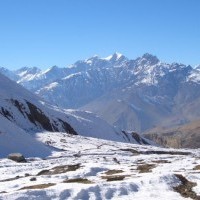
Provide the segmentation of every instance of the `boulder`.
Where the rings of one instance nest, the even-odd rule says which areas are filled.
[[[31,179],[30,177],[30,181],[36,181],[37,180],[36,177],[32,177]]]
[[[12,160],[16,162],[27,162],[24,156],[20,153],[12,153],[8,155],[8,159]]]

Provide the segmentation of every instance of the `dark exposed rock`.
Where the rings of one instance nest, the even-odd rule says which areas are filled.
[[[15,177],[6,179],[0,180],[0,182],[4,182],[16,180],[23,177],[17,176]]]
[[[120,164],[120,163],[116,157],[114,157],[113,160],[115,163]]]
[[[68,179],[62,182],[65,183],[75,183],[88,184],[92,184],[93,182],[85,178],[76,178],[72,179]]]
[[[22,113],[20,114],[24,115],[24,111],[25,109],[24,105],[17,100],[13,99],[11,99],[12,104],[16,107],[17,107],[17,109]]]
[[[156,160],[152,162],[159,164],[167,163],[171,163],[171,161],[165,160]]]
[[[28,102],[26,102],[29,108],[30,112],[31,113],[26,113],[30,121],[36,125],[36,122],[40,123],[42,127],[46,130],[51,131],[53,131],[53,129],[50,122],[49,118],[39,109],[34,105],[31,103],[27,101]]]
[[[174,151],[145,151],[140,153],[145,154],[154,154],[163,155],[161,154],[165,155],[163,154],[176,155],[189,155],[192,153],[188,152]]]
[[[147,155],[156,154],[160,155],[164,154],[163,155],[167,154],[172,155],[189,155],[192,153],[190,152],[174,151],[164,151],[160,150],[144,151],[138,151],[134,149],[128,148],[126,149],[119,149],[122,151],[127,151],[133,153],[133,155],[137,155],[142,154]]]
[[[139,173],[147,173],[152,171],[152,170],[155,166],[155,164],[141,164],[143,165],[139,165],[137,168],[138,171],[139,169]]]
[[[185,177],[180,174],[175,174],[175,175],[181,182],[181,184],[179,186],[175,187],[174,188],[175,191],[181,194],[181,196],[182,196],[186,198],[190,198],[196,200],[200,200],[200,196],[199,196],[192,190],[197,184],[193,182],[188,181]]]
[[[8,155],[8,159],[12,160],[16,162],[27,162],[25,158],[22,154],[18,153],[12,153]]]
[[[30,112],[31,113],[26,113],[26,114],[30,121],[36,125],[36,122],[40,124],[45,130],[53,132],[55,131],[59,131],[59,130],[55,121],[52,124],[49,118],[38,108],[33,104],[27,101],[28,102],[26,102],[29,108]],[[63,130],[70,134],[77,135],[78,135],[74,129],[66,122],[60,119],[57,119],[61,124],[63,128]]]
[[[13,117],[11,113],[7,110],[5,108],[1,107],[0,113],[9,120],[12,119],[13,119]]]
[[[31,186],[27,186],[20,189],[20,190],[24,190],[35,189],[43,189],[56,185],[55,183],[49,183],[47,184],[40,184]]]
[[[109,170],[106,172],[104,173],[107,175],[111,175],[121,173],[125,172],[123,170],[119,170],[113,169],[115,170]]]
[[[36,177],[32,177],[31,179],[30,177],[30,181],[36,181]]]
[[[140,153],[140,152],[134,149],[128,148],[126,149],[119,149],[122,151],[130,152],[134,155],[139,155]]]
[[[125,180],[123,179],[129,175],[110,175],[108,176],[101,176],[102,179],[107,179],[105,180],[109,182],[112,181],[118,181]]]
[[[44,170],[40,171],[37,175],[38,176],[43,175],[47,175],[51,174],[50,170]]]
[[[142,144],[149,145],[149,143],[137,133],[136,132],[132,132],[131,134],[133,138],[137,141],[138,144]]]
[[[51,169],[47,169],[43,170],[37,174],[37,176],[44,175],[52,175],[64,173],[71,171],[75,171],[80,168],[80,164],[76,164],[74,165],[67,165],[57,166]]]
[[[31,175],[29,173],[25,173],[25,177],[27,177]]]
[[[129,142],[131,142],[130,138],[133,138],[138,144],[142,144],[149,145],[149,143],[142,137],[137,133],[135,132],[131,132],[129,133],[125,131],[122,131],[122,132],[126,138],[127,138]]]
[[[196,165],[193,169],[194,170],[200,170],[200,165]]]
[[[75,135],[78,135],[74,129],[66,122],[60,119],[57,120],[60,121],[62,124],[62,126],[67,133]]]

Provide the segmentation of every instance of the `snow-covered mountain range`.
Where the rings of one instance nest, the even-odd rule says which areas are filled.
[[[84,61],[80,61],[67,68],[59,68],[55,66],[45,71],[35,68],[23,68],[13,72],[1,67],[0,83],[0,199],[87,199],[164,199],[180,200],[188,198],[195,199],[200,199],[200,159],[200,149],[167,149],[150,145],[137,145],[141,144],[154,144],[149,140],[145,139],[135,132],[122,131],[119,129],[144,130],[159,125],[160,129],[154,129],[146,134],[152,139],[163,145],[178,147],[199,147],[199,120],[190,124],[167,130],[167,125],[183,124],[199,117],[200,95],[199,85],[200,77],[199,67],[194,69],[190,66],[175,63],[171,64],[162,63],[154,56],[147,54],[134,60],[130,60],[118,53],[106,58],[93,57]],[[5,157],[9,154],[14,152],[22,153],[26,158],[25,162],[18,163]],[[94,111],[104,117],[109,123],[89,111],[66,109],[64,107],[80,108]],[[62,109],[48,102],[61,105]],[[25,86],[29,91],[20,85]],[[10,77],[13,81],[6,77]],[[162,126],[166,126],[164,130]]]
[[[61,109],[46,102],[37,96],[3,75],[0,74],[0,150],[0,157],[4,157],[13,152],[18,152],[22,153],[26,156],[46,156],[52,152],[44,145],[35,140],[35,134],[42,131],[59,132],[64,132],[73,135],[81,135],[99,138],[116,141],[139,143],[147,143],[147,141],[139,136],[132,133],[120,132],[122,131],[116,129],[97,116],[89,112]]]
[[[175,63],[170,64],[161,62],[157,57],[150,54],[145,54],[137,59],[132,60],[119,53],[115,53],[105,58],[94,56],[85,60],[78,61],[72,65],[65,68],[59,68],[55,66],[44,71],[36,68],[24,68],[14,71],[9,71],[3,68],[0,71],[1,72],[46,100],[64,108],[80,108],[84,110],[92,111],[100,116],[112,125],[124,130],[132,130],[140,132],[150,129],[156,126],[171,126],[183,124],[194,120],[200,118],[200,110],[198,108],[200,104],[200,74],[199,65],[195,68],[183,64]]]

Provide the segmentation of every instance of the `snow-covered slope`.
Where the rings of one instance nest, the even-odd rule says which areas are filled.
[[[3,157],[7,157],[9,153],[18,152],[22,153],[25,157],[29,156],[33,157],[34,156],[45,157],[50,155],[51,154],[51,150],[42,143],[36,140],[29,134],[18,126],[13,123],[6,118],[0,115],[0,142],[0,158]]]
[[[77,134],[70,125],[63,121],[59,117],[59,112],[53,111],[51,107],[45,106],[45,102],[43,102],[36,96],[19,85],[0,74],[0,133],[0,157],[5,157],[9,153],[16,152],[20,152],[27,156],[41,156],[43,157],[49,155],[51,151],[46,147],[42,144],[36,141],[30,133],[34,133],[40,130],[46,130],[53,131],[55,130],[68,132],[73,134]]]
[[[16,81],[20,78],[19,77],[15,72],[10,70],[3,67],[0,67],[0,73],[8,77],[12,80]]]
[[[10,80],[4,76],[0,74],[0,114],[23,129],[29,131],[44,130],[55,131],[53,130],[66,131],[70,131],[73,135],[73,129],[69,126],[67,129],[67,124],[60,118],[60,114],[64,118],[61,111],[57,110],[52,106],[48,104],[38,97],[14,82]]]
[[[40,156],[46,155],[51,152],[43,145],[35,141],[34,136],[39,131],[45,131],[43,130],[54,132],[56,131],[68,133],[74,135],[80,134],[81,135],[117,141],[138,143],[138,140],[135,140],[135,135],[126,133],[116,129],[92,113],[81,111],[69,110],[61,109],[46,102],[14,82],[10,80],[6,77],[0,74],[0,125],[0,145],[0,157],[5,157],[10,152],[17,151],[29,156],[35,155]],[[149,143],[141,138],[140,143]]]
[[[79,108],[96,113],[112,125],[116,126],[121,129],[142,132],[158,125],[167,126],[173,126],[192,121],[200,118],[200,112],[197,108],[200,104],[200,72],[198,67],[196,68],[178,63],[174,63],[170,64],[161,62],[157,57],[150,54],[145,54],[138,58],[131,60],[119,53],[115,53],[105,58],[94,56],[88,59],[79,61],[68,67],[64,68],[53,67],[47,70],[29,74],[27,79],[27,71],[33,70],[21,69],[20,73],[16,73],[17,76],[24,73],[25,75],[21,77],[16,81],[48,101],[64,108]]]
[[[39,140],[62,150],[45,159],[27,159],[27,163],[16,163],[7,159],[0,159],[0,200],[29,199],[49,199],[64,200],[68,199],[79,200],[86,200],[90,199],[105,200],[110,199],[114,200],[118,199],[123,200],[141,200],[145,199],[152,200],[164,200],[168,199],[172,200],[199,199],[200,193],[200,162],[199,158],[200,154],[199,150],[183,150],[167,149],[150,146],[135,145],[90,138],[86,138],[81,136],[69,135],[61,133],[46,133],[37,133],[38,140]]]

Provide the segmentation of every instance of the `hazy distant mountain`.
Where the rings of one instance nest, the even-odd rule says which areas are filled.
[[[78,61],[67,68],[58,68],[56,66],[44,71],[36,70],[32,73],[28,73],[26,68],[23,76],[23,68],[20,73],[16,73],[17,76],[22,75],[16,81],[50,102],[65,108],[80,108],[84,110],[88,110],[98,114],[111,124],[125,130],[135,130],[140,132],[149,129],[158,125],[171,126],[181,124],[200,118],[200,112],[198,108],[200,103],[200,72],[199,67],[195,68],[183,64],[175,63],[169,64],[161,62],[157,57],[150,54],[145,54],[141,57],[131,60],[119,53],[115,53],[105,58],[94,56],[86,60]]]
[[[17,74],[13,71],[7,69],[3,67],[0,67],[0,73],[3,74],[8,77],[12,80],[17,81],[19,78]]]
[[[190,123],[175,127],[171,128],[168,128],[158,127],[148,131],[144,134],[145,136],[146,137],[152,140],[161,145],[166,147],[181,148],[200,148],[200,120],[198,120],[196,121],[190,122]]]
[[[200,70],[200,64],[196,66],[195,69],[196,69]]]

